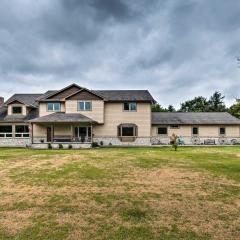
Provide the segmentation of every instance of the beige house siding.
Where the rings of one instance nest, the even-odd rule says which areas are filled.
[[[80,113],[98,122],[99,123],[104,123],[104,101],[100,100],[92,100],[92,110],[90,111],[78,111],[78,100],[68,100],[65,102],[66,106],[66,113]]]
[[[199,137],[220,137],[219,133],[219,129],[221,126],[195,126],[199,128]],[[179,136],[187,137],[191,137],[192,135],[192,127],[194,126],[189,125],[187,126],[180,126],[180,128],[178,129],[171,129],[168,125],[168,136],[170,136],[174,133],[178,135]],[[240,126],[222,126],[226,128],[226,137],[240,137]],[[157,134],[157,128],[161,126],[152,126],[152,135],[153,137],[158,136],[162,136]]]
[[[57,136],[71,136],[72,134],[71,125],[65,125],[67,124],[63,125],[64,124],[60,125],[58,125],[58,124],[54,126],[54,135]]]
[[[27,109],[25,105],[23,104],[17,103],[19,104],[9,104],[8,107],[8,115],[13,115],[12,111],[12,107],[16,107],[14,106],[18,107],[22,107],[22,115],[27,115]]]
[[[33,124],[33,137],[36,137],[41,138],[46,137],[47,133],[46,128],[48,126],[43,125]]]
[[[51,114],[55,112],[52,111],[48,111],[47,108],[47,103],[45,102],[41,102],[43,103],[39,103],[39,117],[45,116]],[[61,102],[61,112],[65,112],[65,103]]]
[[[105,106],[104,114],[105,118],[104,121],[104,125],[94,126],[93,133],[94,133],[94,137],[116,137],[117,135],[117,128],[119,124],[126,123],[133,123],[137,125],[138,127],[138,136],[141,137],[150,137],[151,131],[151,105],[148,103],[138,103],[137,106],[137,111],[133,112],[131,112],[123,111],[123,103],[107,103],[106,101]]]

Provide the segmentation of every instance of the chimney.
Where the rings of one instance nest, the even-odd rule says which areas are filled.
[[[2,97],[0,97],[0,106],[1,108],[4,104],[4,98]]]

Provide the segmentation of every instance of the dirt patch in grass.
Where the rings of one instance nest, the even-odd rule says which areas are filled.
[[[10,211],[2,212],[0,218],[0,222],[1,230],[11,235],[15,235],[20,232],[25,228],[31,225],[31,220],[30,218],[34,215],[34,211],[33,210],[19,211],[15,211]]]

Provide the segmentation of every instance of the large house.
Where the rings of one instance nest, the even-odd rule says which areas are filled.
[[[240,120],[227,113],[151,113],[151,105],[156,102],[148,90],[90,90],[74,84],[60,90],[48,91],[43,94],[16,94],[11,97],[5,102],[0,97],[0,146],[30,146],[33,148],[46,148],[50,146],[54,148],[58,148],[60,144],[65,148],[73,147],[71,148],[90,147],[92,143],[96,143],[106,146],[114,145],[145,146],[166,144],[170,144],[170,138],[173,133],[178,134],[181,144],[234,144],[240,142]]]

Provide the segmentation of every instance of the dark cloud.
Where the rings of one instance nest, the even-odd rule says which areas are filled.
[[[177,104],[191,97],[201,95],[207,96],[216,90],[222,91],[226,96],[229,104],[237,96],[240,88],[239,73],[235,57],[240,55],[239,41],[240,37],[239,20],[240,1],[211,0],[194,0],[178,1],[168,0],[164,1],[152,0],[50,0],[33,1],[29,0],[1,0],[0,8],[0,95],[9,96],[15,92],[40,92],[50,89],[57,89],[70,83],[75,82],[90,88],[109,89],[149,89],[157,100],[164,105]]]

